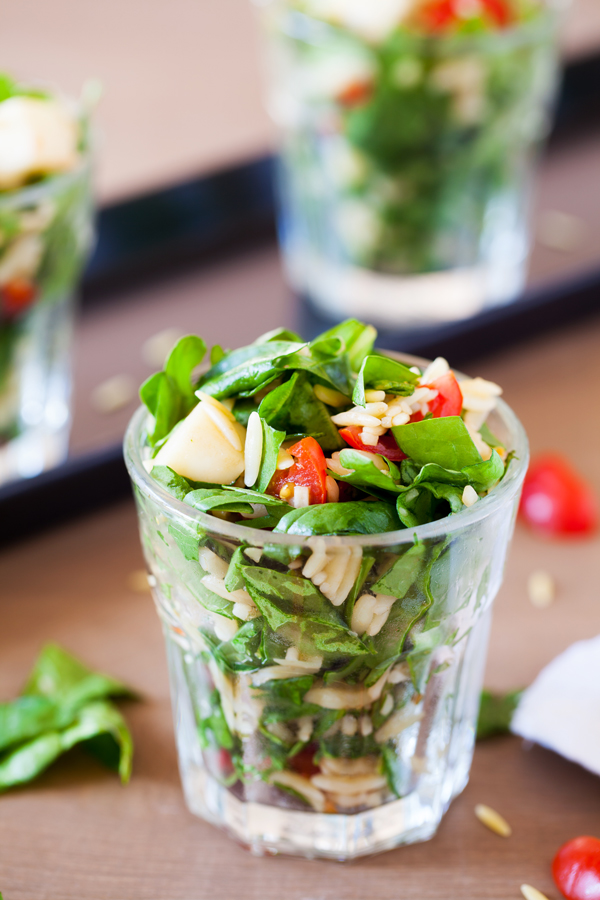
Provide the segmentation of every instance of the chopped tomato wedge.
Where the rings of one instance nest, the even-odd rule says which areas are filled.
[[[373,87],[371,82],[359,81],[358,80],[350,83],[337,95],[336,99],[342,105],[348,108],[356,107],[368,102],[372,95],[373,91]]]
[[[417,16],[418,25],[425,30],[432,32],[439,32],[448,30],[465,20],[464,5],[460,0],[432,0],[420,9]],[[514,19],[513,11],[508,0],[478,0],[477,5],[473,4],[474,12],[484,16],[494,26],[502,28],[511,24]]]
[[[377,444],[373,446],[364,444],[360,436],[362,429],[357,426],[349,426],[340,430],[340,434],[345,441],[354,449],[366,451],[379,454],[391,461],[396,462],[407,458],[398,445],[392,433],[388,432],[379,437]]]
[[[460,415],[463,403],[463,397],[457,380],[453,372],[449,372],[444,375],[436,379],[425,387],[438,391],[438,396],[428,403],[429,411],[434,418]],[[419,421],[412,416],[411,421]]]
[[[15,316],[24,311],[32,304],[36,297],[36,287],[34,283],[27,279],[21,278],[14,278],[0,288],[1,308],[4,313],[9,316]]]
[[[268,493],[279,496],[284,485],[289,484],[309,487],[309,501],[310,505],[323,503],[327,502],[327,490],[326,486],[327,470],[324,453],[317,441],[311,437],[306,437],[292,446],[288,451],[295,459],[294,463],[289,469],[276,471],[268,487]]]
[[[319,767],[314,763],[313,758],[318,749],[317,745],[313,743],[306,746],[298,753],[290,759],[291,768],[299,774],[309,778],[313,775],[320,773]]]
[[[553,877],[557,886],[567,900],[593,900],[600,897],[600,839],[589,836],[582,836],[569,841],[560,848],[553,861],[552,868]]]
[[[559,455],[549,454],[539,457],[533,462],[525,478],[520,507],[520,512],[524,520],[535,529],[551,536],[569,535],[573,534],[586,535],[593,533],[598,525],[598,505],[593,490],[572,467],[568,461]]]

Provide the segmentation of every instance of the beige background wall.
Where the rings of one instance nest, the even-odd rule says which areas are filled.
[[[270,127],[261,105],[257,28],[249,0],[8,0],[0,5],[0,67],[27,79],[54,81],[70,93],[77,93],[86,77],[97,76],[105,85],[105,95],[98,116],[102,134],[99,185],[102,200],[116,199],[263,152],[269,145]],[[567,55],[582,55],[600,46],[600,0],[574,0],[563,41]]]

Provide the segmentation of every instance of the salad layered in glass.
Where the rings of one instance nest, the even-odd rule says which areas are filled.
[[[361,314],[392,324],[459,317],[476,311],[483,303],[511,298],[521,288],[528,246],[527,217],[531,172],[537,147],[548,127],[548,106],[556,84],[555,2],[540,0],[285,0],[260,3],[268,39],[270,112],[281,130],[280,231],[285,260],[293,286],[325,311]]]
[[[376,352],[374,328],[350,319],[309,343],[281,328],[234,352],[212,347],[209,368],[197,376],[207,348],[198,336],[183,337],[165,363],[141,388],[143,404],[127,431],[125,453],[137,500],[143,546],[167,642],[181,769],[187,801],[192,811],[224,826],[258,852],[281,851],[344,858],[431,836],[451,798],[466,784],[473,747],[491,603],[498,588],[527,458],[527,443],[517,421],[499,399],[500,387],[480,378],[459,380],[441,357],[428,365]]]
[[[56,95],[19,84],[6,75],[0,75],[0,481],[16,475],[32,475],[59,461],[66,452],[69,416],[69,356],[72,294],[91,241],[91,203],[89,177],[89,140],[87,119]]]

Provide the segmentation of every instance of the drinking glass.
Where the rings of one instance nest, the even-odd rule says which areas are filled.
[[[140,531],[155,603],[165,634],[180,771],[187,805],[193,813],[219,826],[257,854],[283,853],[345,860],[432,837],[452,799],[466,787],[472,758],[493,600],[499,588],[528,458],[527,438],[515,415],[502,401],[490,418],[490,427],[515,455],[501,483],[470,508],[426,525],[378,535],[309,537],[252,529],[252,518],[233,523],[195,510],[167,493],[147,472],[146,410],[136,411],[125,437],[125,456],[137,503]],[[310,580],[320,565],[331,585],[318,581],[325,594],[340,581],[336,606]]]

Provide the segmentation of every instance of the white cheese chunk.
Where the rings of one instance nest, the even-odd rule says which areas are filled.
[[[154,459],[154,465],[166,465],[182,476],[192,480],[220,484],[228,484],[236,480],[244,470],[244,446],[246,429],[237,422],[230,423],[240,438],[240,449],[236,449],[217,425],[214,419],[206,410],[207,401],[202,400],[179,425]]]
[[[32,175],[67,171],[77,164],[78,124],[65,107],[58,101],[19,96],[10,98],[0,103],[0,189],[9,189],[19,187]]]

